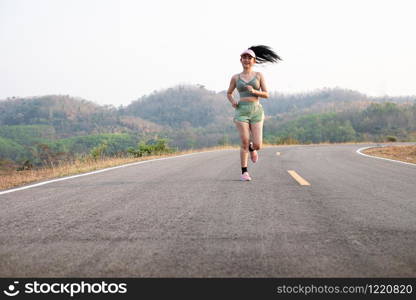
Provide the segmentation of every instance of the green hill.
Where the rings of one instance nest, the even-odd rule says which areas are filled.
[[[144,96],[138,100],[134,101],[123,110],[125,114],[139,117],[162,125],[166,125],[172,128],[191,127],[206,127],[217,122],[223,122],[230,119],[233,110],[223,95],[204,89],[206,88],[195,86],[179,86],[156,92],[148,96]]]
[[[143,96],[124,107],[102,106],[86,100],[65,95],[51,95],[39,97],[19,98],[0,100],[0,158],[4,160],[22,161],[29,159],[36,163],[42,163],[42,157],[58,157],[69,158],[79,154],[87,154],[97,147],[105,148],[105,154],[126,153],[129,147],[136,147],[138,142],[155,141],[161,138],[167,138],[170,146],[182,149],[214,146],[220,144],[239,144],[239,138],[232,120],[234,111],[226,98],[225,92],[216,92],[208,90],[201,86],[181,85]],[[360,141],[381,141],[387,138],[407,141],[416,139],[416,97],[370,97],[354,91],[336,88],[289,95],[271,93],[270,99],[261,99],[266,115],[264,132],[265,142],[282,143],[295,140],[304,143]]]

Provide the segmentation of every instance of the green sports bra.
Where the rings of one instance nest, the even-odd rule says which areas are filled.
[[[254,95],[247,90],[246,87],[247,85],[251,85],[255,90],[259,90],[260,88],[260,82],[258,78],[258,73],[256,73],[256,74],[248,83],[241,79],[240,74],[239,73],[238,78],[236,85],[236,87],[239,93],[240,97],[240,98],[249,97],[259,97],[255,95]]]

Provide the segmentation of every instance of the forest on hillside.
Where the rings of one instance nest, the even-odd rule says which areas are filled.
[[[127,155],[140,144],[157,144],[162,139],[167,142],[172,149],[187,149],[232,144],[238,144],[239,140],[233,122],[233,109],[226,98],[225,92],[215,92],[198,85],[180,85],[143,96],[125,106],[115,107],[110,105],[102,106],[87,100],[66,95],[50,95],[38,97],[0,99],[0,161],[20,163],[28,161],[36,165],[46,164],[51,161],[68,160],[80,155],[88,155],[101,148],[103,155]],[[308,93],[286,95],[273,92],[269,99],[261,99],[266,115],[264,130],[265,142],[277,144],[290,143],[301,143],[381,141],[416,141],[416,97],[369,97],[354,91],[336,88],[318,90]]]

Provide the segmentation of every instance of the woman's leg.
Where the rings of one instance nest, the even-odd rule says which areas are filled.
[[[264,121],[262,119],[262,121],[255,123],[250,124],[250,129],[252,137],[253,147],[254,150],[260,150],[262,146],[263,130],[263,125]]]
[[[248,123],[244,122],[235,121],[236,126],[239,132],[241,142],[240,155],[241,166],[242,168],[247,167],[248,161],[248,152],[249,144],[250,128]]]

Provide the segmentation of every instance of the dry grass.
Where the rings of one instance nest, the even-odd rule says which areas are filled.
[[[416,145],[412,145],[408,146],[390,146],[374,148],[367,149],[362,152],[369,155],[371,155],[386,158],[403,161],[405,162],[416,163]]]
[[[129,157],[106,157],[96,160],[89,158],[82,159],[71,162],[62,163],[57,166],[21,171],[9,170],[0,172],[0,190],[10,189],[11,188],[21,186],[27,184],[46,180],[56,178],[79,174],[115,166],[158,158],[167,157],[200,152],[229,149],[238,149],[237,147],[227,146],[222,146],[220,147],[216,147],[178,152],[171,154],[166,154],[155,156],[148,156],[139,158]]]

